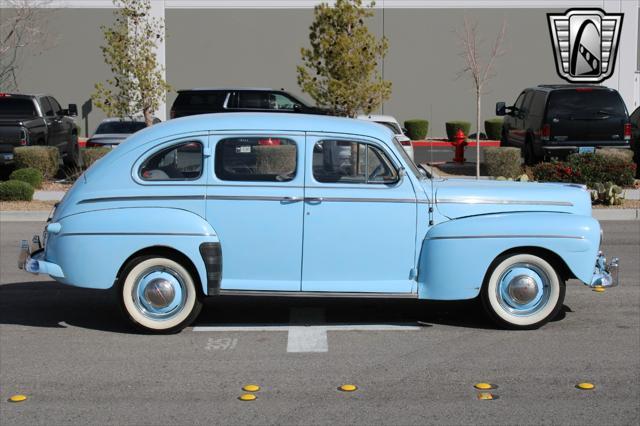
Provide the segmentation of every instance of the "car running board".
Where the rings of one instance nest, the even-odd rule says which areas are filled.
[[[290,291],[266,291],[244,290],[228,290],[222,289],[218,292],[220,296],[256,296],[279,297],[307,297],[330,298],[378,298],[401,299],[417,299],[418,297],[417,293],[390,293],[368,292],[320,292]]]

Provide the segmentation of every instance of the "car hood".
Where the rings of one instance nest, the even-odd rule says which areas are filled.
[[[435,194],[436,206],[439,213],[451,219],[462,217],[506,212],[545,211],[561,212],[591,216],[591,201],[589,193],[583,185],[556,183],[539,183],[465,179],[448,179],[433,182]]]

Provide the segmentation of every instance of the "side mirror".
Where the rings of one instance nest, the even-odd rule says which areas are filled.
[[[78,114],[78,109],[76,104],[69,104],[68,107],[66,116],[67,115],[72,116],[72,117],[76,117]]]
[[[495,112],[497,116],[505,116],[506,114],[506,106],[505,102],[498,102],[496,103]]]

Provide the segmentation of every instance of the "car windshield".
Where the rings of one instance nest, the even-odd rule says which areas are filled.
[[[381,124],[387,127],[395,133],[393,134],[401,134],[402,132],[398,125],[394,123],[390,122],[376,121],[376,123]]]
[[[416,165],[410,157],[406,152],[404,148],[395,136],[392,140],[396,149],[403,158],[408,166],[416,177],[420,179],[425,177],[420,171]]]
[[[131,134],[136,132],[146,127],[146,124],[143,122],[121,121],[113,121],[111,122],[105,122],[100,124],[96,130],[95,134]]]
[[[0,116],[10,116],[33,117],[37,116],[37,112],[35,108],[34,102],[30,99],[4,97],[0,97]]]
[[[572,89],[555,91],[551,93],[548,108],[547,117],[562,117],[585,118],[611,116],[620,117],[626,116],[626,111],[622,100],[616,92],[607,90],[595,89]]]

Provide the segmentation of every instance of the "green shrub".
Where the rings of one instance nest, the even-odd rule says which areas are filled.
[[[447,136],[449,141],[453,141],[458,129],[462,129],[465,136],[469,135],[471,124],[470,122],[462,121],[451,121],[445,123]]]
[[[590,154],[576,154],[570,156],[566,162],[541,163],[533,167],[532,172],[535,180],[541,181],[558,182],[568,182],[586,184],[589,188],[594,188],[597,183],[608,182],[612,182],[614,185],[625,186],[633,184],[637,165],[628,160],[623,159],[617,154],[612,155]]]
[[[419,119],[412,119],[404,121],[404,126],[407,131],[407,136],[412,140],[424,140],[428,133],[429,123],[427,120]]]
[[[82,155],[83,166],[87,169],[95,162],[113,150],[110,148],[85,148],[81,150],[81,157]]]
[[[58,149],[54,147],[36,146],[30,146],[26,147],[19,147],[15,148],[15,161],[17,169],[28,168],[33,168],[39,170],[42,174],[44,179],[48,179],[54,176],[58,171],[60,163],[60,157]]]
[[[28,183],[22,181],[14,180],[8,180],[10,181],[0,182],[0,201],[31,201],[34,193],[34,188]]]
[[[13,171],[10,176],[10,180],[16,180],[28,183],[35,188],[41,188],[43,180],[43,175],[41,171],[33,168],[24,168]]]
[[[522,175],[521,158],[521,153],[519,148],[505,147],[485,147],[483,150],[487,174],[495,177],[502,176],[506,178],[514,179]]]
[[[487,136],[487,139],[494,140],[500,140],[502,135],[503,118],[492,118],[494,119],[484,120],[484,126],[485,132]]]

